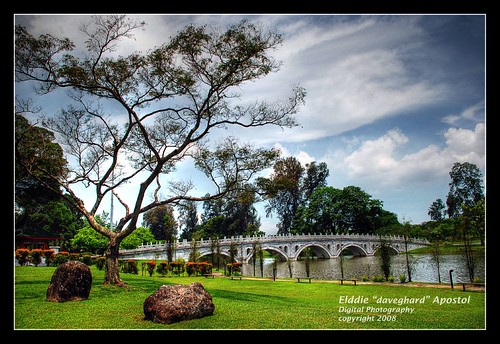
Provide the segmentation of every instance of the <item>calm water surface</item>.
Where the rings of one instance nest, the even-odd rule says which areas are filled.
[[[371,256],[362,257],[356,256],[348,256],[343,259],[343,274],[344,278],[355,278],[360,279],[364,276],[371,278],[376,275],[383,276],[379,257]],[[421,254],[419,255],[410,255],[411,276],[413,282],[427,282],[431,283],[439,281],[437,265],[429,254]],[[439,274],[442,283],[449,282],[449,269],[453,270],[453,281],[469,281],[467,269],[462,255],[441,255],[440,260]],[[341,258],[335,258],[333,259],[315,259],[310,262],[310,277],[318,279],[342,279]],[[263,275],[261,272],[259,261],[257,261],[254,274],[254,268],[253,264],[244,264],[242,267],[242,274],[248,276],[256,276],[273,277],[273,258],[264,258],[264,264]],[[406,259],[404,253],[391,258],[391,274],[399,282],[399,274],[407,276]],[[292,277],[301,277],[306,275],[305,261],[291,261]],[[485,260],[483,255],[477,258],[476,267],[476,272],[475,276],[485,281]],[[277,278],[290,278],[289,268],[287,262],[277,262]]]

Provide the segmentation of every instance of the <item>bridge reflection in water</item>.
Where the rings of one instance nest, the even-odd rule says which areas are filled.
[[[406,243],[403,236],[386,236],[355,234],[329,235],[278,235],[256,236],[242,236],[219,239],[215,241],[209,239],[196,241],[196,248],[199,258],[212,255],[216,252],[216,246],[220,247],[219,251],[221,256],[230,257],[230,247],[237,247],[236,261],[246,263],[251,261],[257,247],[274,255],[280,260],[296,261],[306,248],[310,248],[313,256],[325,259],[338,257],[347,250],[355,256],[373,256],[384,241],[396,254],[430,245],[426,239],[407,238]],[[167,260],[167,248],[165,244],[159,243],[142,244],[139,248],[131,250],[120,250],[120,259],[144,259]],[[174,243],[173,260],[180,259],[189,260],[189,256],[193,249],[193,243],[185,240]]]

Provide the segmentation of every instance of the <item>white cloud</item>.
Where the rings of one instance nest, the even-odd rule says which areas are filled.
[[[398,129],[393,129],[377,139],[364,141],[358,149],[346,156],[343,162],[349,178],[355,180],[372,183],[381,187],[402,187],[408,183],[419,184],[432,182],[437,178],[442,178],[447,176],[454,162],[469,162],[474,164],[484,171],[485,165],[485,123],[478,123],[474,130],[449,128],[444,135],[446,142],[446,147],[442,149],[435,145],[429,145],[413,153],[409,153],[399,157],[397,150],[411,141]]]
[[[443,151],[443,155],[447,156],[456,161],[464,162],[466,161],[474,164],[484,171],[485,165],[485,123],[477,123],[474,130],[458,128],[449,128],[444,135],[446,140],[447,148]]]
[[[457,124],[460,120],[477,121],[481,122],[485,120],[485,104],[484,100],[473,105],[468,107],[463,111],[459,114],[452,114],[444,117],[443,122],[453,125]]]

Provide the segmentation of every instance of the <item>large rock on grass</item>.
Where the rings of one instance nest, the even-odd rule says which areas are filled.
[[[89,296],[92,283],[92,276],[90,268],[84,263],[77,261],[69,261],[60,265],[55,271],[51,279],[50,285],[47,290],[47,301],[55,302],[78,301],[86,300]]]
[[[150,320],[156,323],[168,324],[181,321],[208,316],[213,314],[215,307],[210,294],[206,291],[201,283],[196,282],[188,285],[163,285],[151,295],[144,300],[144,312],[146,320]]]

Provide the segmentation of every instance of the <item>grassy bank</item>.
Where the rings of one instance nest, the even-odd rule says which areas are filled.
[[[445,242],[440,247],[440,255],[453,254],[457,254],[462,255],[464,248],[463,243],[457,242]],[[427,247],[424,247],[412,250],[411,250],[410,254],[432,254],[434,249],[430,246]],[[485,247],[478,242],[471,245],[471,250],[479,255],[485,255]]]
[[[47,289],[55,267],[15,267],[14,329],[21,329],[485,329],[485,293],[458,289],[427,287],[415,287],[397,284],[352,284],[314,280],[310,283],[297,283],[296,279],[281,279],[274,281],[267,279],[254,279],[232,280],[221,277],[212,278],[196,277],[155,277],[127,274],[121,274],[129,289],[103,285],[104,272],[92,266],[93,284],[89,299],[78,302],[52,303],[45,300]],[[187,284],[199,281],[212,296],[215,307],[214,315],[208,317],[166,325],[157,324],[144,320],[143,301],[162,284]],[[356,298],[358,302],[364,299],[366,303],[347,303]]]

